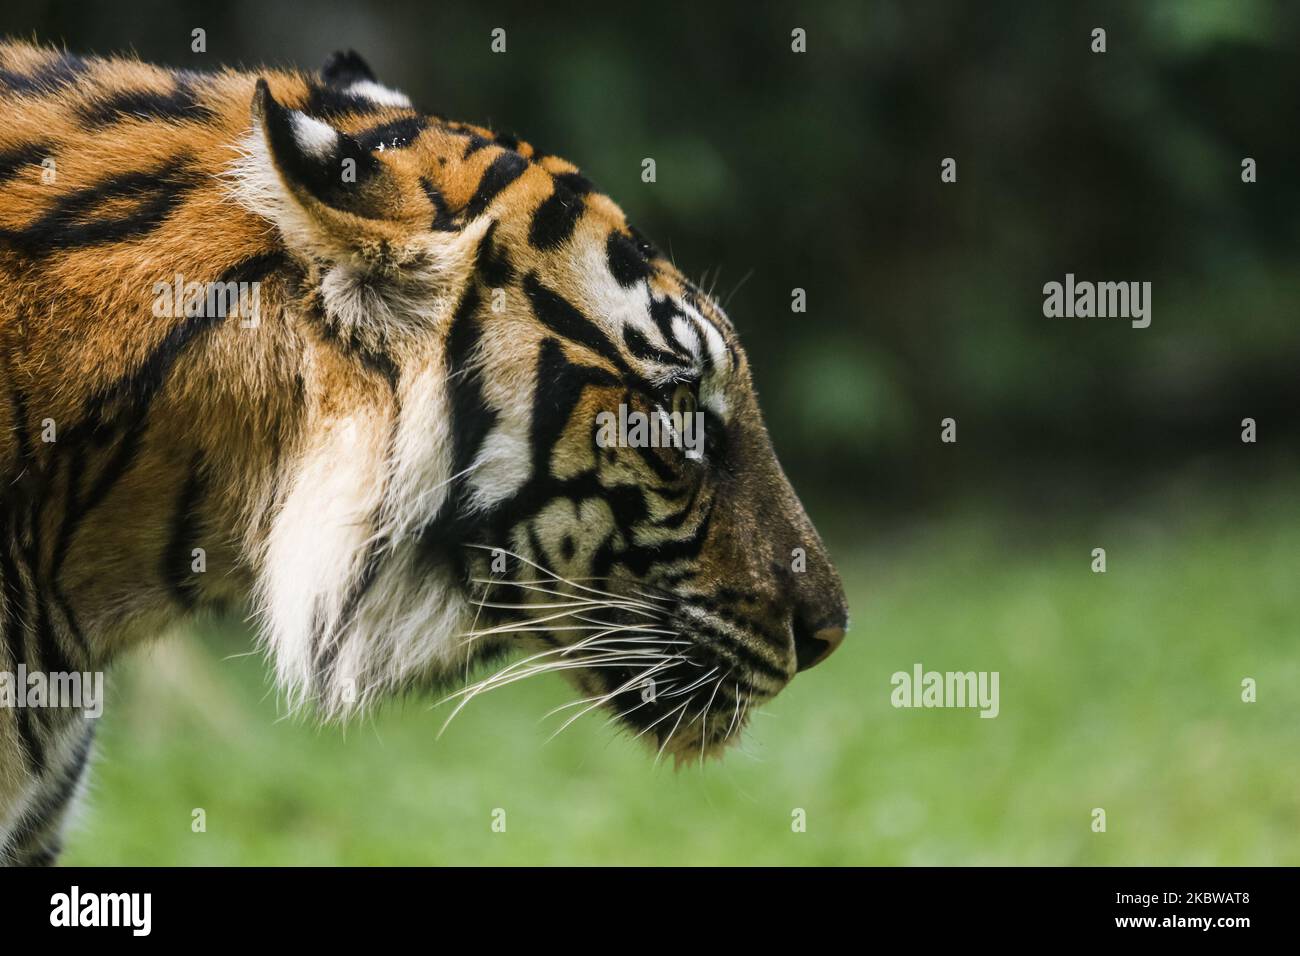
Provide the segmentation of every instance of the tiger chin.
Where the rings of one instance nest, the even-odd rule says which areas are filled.
[[[320,73],[170,71],[126,59],[85,58],[26,44],[0,45],[0,672],[99,672],[122,652],[209,608],[250,607],[287,702],[341,720],[395,693],[452,685],[489,658],[499,669],[453,694],[453,710],[510,681],[556,672],[581,692],[564,720],[598,709],[679,762],[716,754],[738,738],[752,710],[840,645],[848,622],[840,581],[772,450],[737,333],[717,303],[681,275],[572,164],[518,139],[418,111],[352,52],[334,54]],[[90,759],[93,722],[69,707],[0,708],[0,860],[11,863],[53,863]],[[614,414],[652,427],[603,436],[596,422]]]

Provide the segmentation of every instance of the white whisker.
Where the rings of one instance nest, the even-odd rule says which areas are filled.
[[[618,599],[622,599],[621,595],[586,586],[567,579],[551,570],[544,567],[522,556],[507,549],[478,544],[471,544],[467,546],[483,550],[498,551],[514,558],[532,567],[555,580],[587,592]]]
[[[625,690],[646,679],[659,670],[671,667],[677,659],[671,659],[654,665],[631,678],[613,691],[606,695],[600,696],[579,712],[571,716],[548,738],[548,742],[552,740],[568,727],[587,713],[603,704]]]
[[[732,719],[728,727],[723,739],[730,738],[740,713],[740,686],[738,681],[735,685],[735,706]]]
[[[672,697],[679,696],[683,694],[689,693],[701,685],[718,672],[719,667],[715,667],[686,688],[677,691],[672,694],[664,696]]]
[[[678,707],[671,710],[662,715],[653,722],[634,735],[633,739],[636,739],[643,735],[665,719],[673,714],[689,705],[689,700]]]
[[[565,598],[579,600],[591,600],[599,604],[598,598],[585,598],[584,596],[555,588],[542,586],[546,583],[559,583],[554,581],[550,582],[532,581],[517,581],[513,580],[508,582],[511,586],[523,589]],[[666,609],[657,607],[624,595],[617,595],[615,600],[655,613],[662,614]],[[483,579],[473,578],[473,582],[482,582]]]
[[[608,652],[609,657],[602,656],[571,661],[553,661],[538,665],[505,679],[480,683],[450,696],[440,703],[463,696],[441,727],[437,736],[441,737],[451,722],[469,703],[475,697],[489,690],[500,688],[539,674],[566,671],[578,669],[596,669],[610,667],[625,667],[630,663],[638,663],[663,657],[646,654],[620,654],[616,652]]]
[[[713,703],[726,675],[719,677],[715,684],[713,692],[701,713],[700,719],[701,725],[701,746],[700,751],[701,763],[704,760],[708,734],[707,714]]]
[[[664,751],[675,735],[686,713],[686,708],[689,703],[689,700],[682,705],[682,714],[679,716],[672,729],[665,737],[660,746],[655,758],[654,765],[656,766]]]

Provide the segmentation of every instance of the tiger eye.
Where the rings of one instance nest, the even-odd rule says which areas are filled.
[[[697,408],[697,401],[693,390],[688,384],[677,384],[672,397],[671,412],[676,416],[684,417],[693,415]]]

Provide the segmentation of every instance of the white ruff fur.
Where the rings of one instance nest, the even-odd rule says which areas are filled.
[[[279,682],[292,708],[310,701],[328,718],[346,716],[403,687],[424,683],[464,668],[468,649],[460,637],[472,610],[449,570],[429,563],[413,533],[437,511],[446,492],[450,439],[441,377],[425,372],[403,388],[405,409],[394,431],[388,410],[359,409],[346,418],[308,425],[309,438],[295,460],[286,464],[294,478],[273,519],[258,577],[257,607]],[[359,601],[348,604],[371,561],[377,569]],[[330,658],[330,667],[320,667],[322,656]]]
[[[372,264],[359,257],[344,236],[332,235],[283,183],[258,128],[241,141],[226,178],[233,199],[275,225],[289,250],[324,266],[321,289],[326,318],[368,344],[383,344],[402,366],[396,414],[394,406],[359,407],[327,415],[309,411],[302,439],[283,461],[274,516],[258,561],[255,608],[280,684],[292,709],[311,701],[326,718],[346,717],[392,692],[460,671],[471,649],[460,636],[472,618],[467,600],[449,569],[431,565],[413,534],[436,514],[449,490],[452,440],[440,327],[449,320],[458,292],[470,278],[474,251],[489,221],[473,224],[456,236],[415,236],[418,254],[381,294],[363,280]],[[374,574],[359,601],[352,599],[369,566]],[[308,409],[315,408],[313,377],[307,368]],[[297,134],[312,131],[299,123]]]

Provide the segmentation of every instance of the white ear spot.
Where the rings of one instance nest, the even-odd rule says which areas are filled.
[[[339,134],[331,126],[300,113],[293,113],[291,120],[294,139],[304,152],[315,158],[323,160],[332,157],[339,141]]]
[[[361,80],[354,83],[347,88],[346,93],[360,96],[380,105],[402,108],[413,108],[410,100],[405,94],[382,85],[372,80]]]

